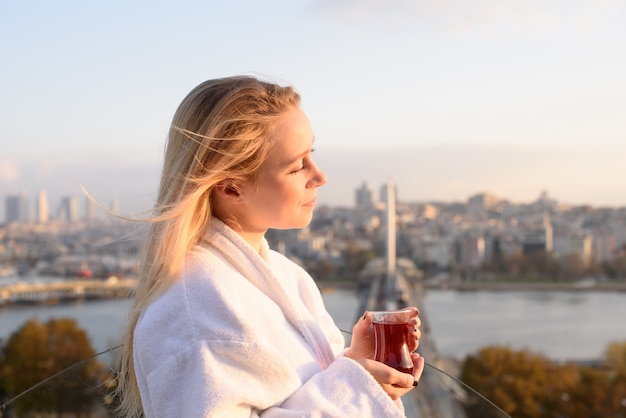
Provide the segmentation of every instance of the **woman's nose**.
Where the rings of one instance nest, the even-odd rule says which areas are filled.
[[[327,183],[327,178],[325,173],[315,164],[314,165],[313,175],[309,183],[309,187],[320,187]]]

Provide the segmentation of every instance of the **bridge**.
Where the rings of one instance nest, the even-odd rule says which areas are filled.
[[[370,285],[361,295],[361,307],[359,314],[365,310],[394,310],[416,305],[420,311],[422,335],[418,352],[430,364],[437,363],[439,359],[422,301],[423,297],[422,274],[409,260],[398,259],[396,253],[396,216],[394,188],[390,181],[387,188],[386,233],[386,254],[384,259],[372,260],[363,271],[361,279]],[[468,418],[466,413],[460,402],[463,394],[456,382],[431,367],[426,367],[420,381],[419,387],[403,397],[403,401],[407,417],[414,418]]]
[[[106,280],[69,280],[45,283],[41,282],[35,283],[20,282],[6,286],[0,288],[0,306],[19,304],[39,304],[67,302],[81,300],[122,298],[129,297],[134,292],[137,281],[133,279],[120,279],[116,277],[112,277]]]

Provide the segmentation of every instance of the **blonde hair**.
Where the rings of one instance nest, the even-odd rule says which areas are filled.
[[[123,345],[118,359],[116,396],[119,402],[118,412],[124,417],[140,417],[143,413],[133,363],[133,333],[140,314],[175,281],[182,267],[185,256],[210,223],[213,212],[212,192],[222,182],[254,181],[271,148],[273,135],[287,110],[300,105],[300,96],[293,88],[259,80],[247,75],[206,81],[195,88],[186,96],[176,111],[169,131],[157,200],[152,216],[146,220],[149,224],[140,255],[141,269],[134,302],[122,339]]]

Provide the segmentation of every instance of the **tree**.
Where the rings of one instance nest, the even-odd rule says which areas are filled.
[[[533,354],[525,350],[521,351],[514,351],[507,347],[494,346],[481,349],[476,356],[468,356],[463,365],[461,379],[470,386],[488,398],[510,415],[520,418],[543,416],[542,402],[548,382],[550,378],[546,364],[547,360],[541,356]],[[471,415],[473,405],[468,405],[468,411]]]
[[[575,418],[602,418],[614,416],[610,412],[610,405],[607,404],[610,385],[609,377],[606,371],[597,369],[590,367],[580,367],[579,372],[580,378],[578,384],[568,392],[569,397],[568,401],[564,406],[563,411],[567,416]]]
[[[312,264],[309,268],[310,273],[315,279],[320,281],[327,280],[332,278],[334,271],[335,273],[336,268],[331,262],[326,260],[323,260],[316,263],[312,263]]]
[[[572,253],[564,256],[562,262],[561,261],[563,278],[566,280],[574,280],[578,279],[582,276],[585,271],[585,264],[581,256],[577,253]]]
[[[4,363],[2,350],[0,350],[0,404],[4,404],[8,399],[8,394],[6,390],[6,378],[2,369],[2,364]],[[0,338],[0,347],[4,346],[4,341]],[[0,409],[0,417],[4,416],[3,412]]]
[[[626,416],[626,341],[621,342],[613,342],[608,345],[605,353],[604,366],[609,371],[611,380],[609,384],[610,388],[608,395],[608,403],[611,407],[611,411],[620,411],[622,416]]]
[[[0,367],[9,398],[14,397],[46,379],[82,360],[92,357],[95,353],[84,330],[79,328],[74,319],[52,319],[44,324],[36,320],[28,321],[10,337],[3,349]],[[26,415],[31,412],[87,414],[104,394],[98,389],[107,377],[102,364],[93,358],[80,365],[30,393],[16,400],[12,405],[17,413]]]
[[[364,268],[367,262],[375,258],[375,253],[373,250],[360,247],[353,242],[348,242],[346,247],[343,252],[343,256],[345,260],[346,266],[346,272],[356,277],[358,273]]]
[[[626,417],[626,342],[609,344],[606,351],[606,357],[601,367],[581,366],[571,363],[561,364],[525,350],[514,351],[506,347],[485,347],[473,356],[468,356],[463,364],[461,379],[470,386],[489,399],[513,417],[556,417],[583,418]],[[484,410],[480,410],[480,414],[476,414],[481,405],[470,400],[466,407],[470,416],[489,417]],[[500,416],[494,413],[493,418]]]
[[[613,342],[608,345],[605,352],[605,358],[604,362],[606,367],[611,370],[612,370],[617,374],[626,376],[626,341],[622,342]]]

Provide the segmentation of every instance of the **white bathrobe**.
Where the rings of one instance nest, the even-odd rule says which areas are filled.
[[[213,220],[200,245],[196,246],[187,258],[182,276],[167,292],[146,309],[135,329],[133,350],[136,374],[146,417],[347,417],[404,417],[401,402],[394,402],[368,372],[356,362],[344,356],[344,338],[325,309],[321,296],[312,278],[301,268],[277,252],[270,250],[265,240],[259,254],[235,232],[217,219]]]

